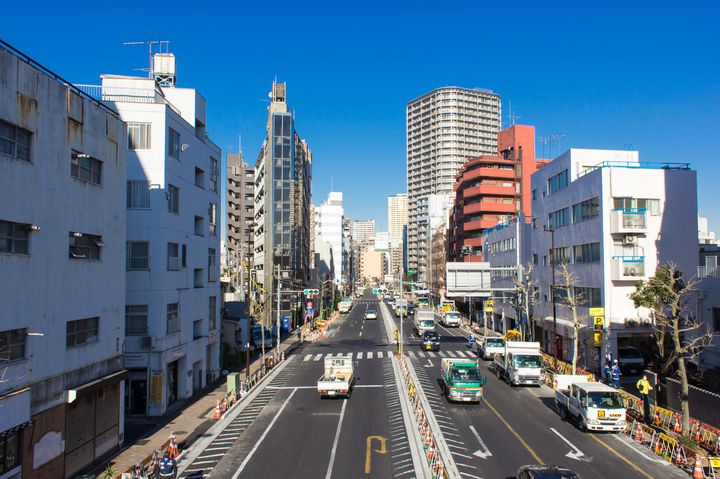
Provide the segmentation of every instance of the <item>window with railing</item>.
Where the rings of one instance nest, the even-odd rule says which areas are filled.
[[[100,251],[104,244],[101,236],[78,232],[69,232],[69,258],[73,259],[90,260],[100,260]]]
[[[646,229],[646,210],[643,208],[622,208],[612,210],[619,212],[622,216],[622,227],[628,229]]]
[[[31,162],[31,144],[32,132],[2,120],[0,120],[0,153],[14,159]]]
[[[127,258],[126,265],[126,269],[130,271],[133,270],[149,270],[149,242],[145,241],[128,241],[127,244],[126,254]]]

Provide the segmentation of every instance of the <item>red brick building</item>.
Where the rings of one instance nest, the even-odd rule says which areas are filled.
[[[468,159],[456,176],[454,205],[450,217],[450,226],[448,234],[448,261],[482,261],[482,232],[515,216],[521,210],[527,218],[531,218],[531,199],[530,176],[547,161],[535,158],[535,130],[534,126],[514,125],[498,133],[498,154],[494,156],[484,156]]]

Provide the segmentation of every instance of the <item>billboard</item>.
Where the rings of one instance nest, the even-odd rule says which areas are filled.
[[[490,263],[486,262],[448,262],[446,265],[446,291],[445,296],[449,298],[454,297],[480,297],[487,298],[491,296],[491,276]]]

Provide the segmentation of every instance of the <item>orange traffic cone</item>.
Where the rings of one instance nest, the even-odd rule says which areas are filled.
[[[693,440],[698,444],[702,443],[701,442],[700,426],[698,424],[693,435]]]
[[[222,415],[221,406],[220,402],[218,399],[214,412],[213,417],[216,421],[217,420],[221,419]]]
[[[677,415],[675,418],[675,422],[674,426],[673,431],[678,434],[682,432],[682,429],[679,421]]]
[[[658,413],[656,409],[654,415],[653,419],[653,423],[656,425],[659,425],[660,423],[660,418]]]
[[[642,429],[639,423],[637,423],[636,426],[635,432],[633,438],[638,442],[643,442],[644,438],[643,434]]]
[[[693,472],[693,479],[702,479],[705,477],[701,461],[700,455],[696,454],[695,460],[695,464]]]

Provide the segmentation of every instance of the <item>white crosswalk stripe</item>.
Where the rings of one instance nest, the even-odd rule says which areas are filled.
[[[345,358],[361,360],[364,359],[391,359],[393,355],[393,351],[363,351],[359,352],[332,353],[306,354],[303,357],[303,362],[314,361],[314,362],[321,361],[323,357],[338,358]],[[415,358],[419,359],[426,358],[440,358],[444,357],[457,358],[476,358],[476,353],[466,350],[441,350],[436,352],[432,351],[420,351],[408,348],[403,352],[410,358]]]
[[[384,358],[383,357],[383,353],[384,352],[381,351],[377,352],[377,357],[380,359]]]
[[[358,352],[360,353],[356,353],[358,354],[357,359],[363,359],[363,357],[364,353],[362,352]]]
[[[303,361],[309,361],[311,359],[312,355],[313,354],[306,354]]]
[[[314,357],[314,361],[319,361],[323,355],[322,354],[318,354]]]
[[[373,352],[371,351],[367,353],[367,357],[368,359],[372,359],[373,357]]]

